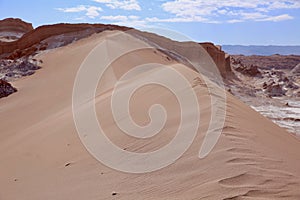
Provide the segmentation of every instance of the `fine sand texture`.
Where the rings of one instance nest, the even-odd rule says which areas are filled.
[[[106,31],[62,47],[40,54],[37,58],[43,60],[42,68],[30,77],[21,79],[13,83],[18,92],[0,100],[0,200],[39,200],[44,199],[67,200],[107,200],[111,199],[136,200],[191,200],[210,199],[214,200],[245,199],[277,199],[300,200],[300,141],[296,138],[231,95],[227,92],[225,124],[220,138],[210,154],[203,159],[199,159],[198,154],[211,118],[211,107],[210,94],[202,76],[194,70],[170,58],[163,53],[152,48],[139,50],[123,56],[111,64],[98,86],[95,99],[97,116],[100,123],[107,132],[107,136],[114,144],[128,151],[142,153],[156,150],[169,143],[176,133],[180,120],[180,106],[173,93],[161,86],[148,85],[137,90],[130,104],[130,112],[136,123],[142,126],[149,123],[148,108],[157,102],[165,107],[168,117],[165,125],[160,133],[148,139],[138,139],[122,133],[113,120],[110,101],[114,88],[114,83],[127,71],[134,66],[144,63],[156,62],[176,70],[190,82],[197,96],[201,112],[198,133],[191,146],[176,162],[158,171],[139,174],[125,173],[109,168],[94,158],[86,149],[78,137],[72,113],[72,98],[73,86],[78,69],[85,58],[94,47],[115,31]],[[153,70],[144,70],[123,81],[120,87],[124,89],[130,85],[154,73],[163,76],[164,71],[161,67]],[[131,35],[131,40],[114,41],[120,46],[133,45],[132,40],[140,42]]]

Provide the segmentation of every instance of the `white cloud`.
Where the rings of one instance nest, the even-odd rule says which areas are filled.
[[[128,17],[127,16],[119,15],[114,16],[110,15],[111,16],[101,16],[100,19],[112,21],[127,21],[128,19]]]
[[[247,20],[253,20],[262,19],[268,17],[268,16],[259,12],[245,13],[247,12],[241,12],[240,15],[242,19]]]
[[[67,8],[57,8],[57,10],[68,13],[85,12],[86,12],[85,15],[90,18],[94,18],[98,16],[99,16],[99,12],[103,10],[101,9],[103,8],[94,6],[89,6],[79,5],[79,6]]]
[[[82,5],[79,5],[79,6],[68,8],[57,8],[57,10],[64,12],[81,12],[86,10],[86,6]]]
[[[268,17],[257,21],[271,21],[275,22],[289,20],[294,19],[293,17],[287,14],[283,14],[283,15],[274,16]]]
[[[293,17],[285,14],[277,16],[272,16],[272,11],[282,9],[300,9],[300,1],[298,0],[255,0],[174,0],[165,2],[161,5],[163,10],[176,16],[172,17],[177,21],[197,21],[202,18],[208,20],[202,20],[206,22],[215,21],[212,19],[223,19],[223,21],[230,23],[235,23],[244,21],[248,20],[257,21],[274,21],[274,22],[292,19]]]
[[[156,17],[146,18],[146,21],[151,22],[207,22],[214,23],[213,21],[209,21],[208,19],[198,16],[194,16],[196,17],[184,17],[186,18],[181,17],[167,18],[161,19]],[[217,21],[214,22],[217,23]]]
[[[275,22],[289,20],[294,19],[293,17],[287,14],[284,14],[276,16],[270,16],[257,12],[253,12],[255,13],[241,13],[242,19],[242,20],[246,20],[261,21],[271,21]]]
[[[227,23],[237,23],[244,22],[244,20],[234,19],[232,20],[228,20]]]
[[[112,21],[133,21],[140,20],[140,17],[138,16],[132,15],[128,16],[120,15],[112,16],[114,15],[110,15],[108,16],[101,16],[100,19]]]
[[[298,0],[287,0],[283,1],[275,0],[277,1],[272,1],[268,7],[269,10],[276,9],[293,9],[300,8],[300,1]]]
[[[248,21],[269,21],[276,22],[294,19],[293,16],[282,12],[288,9],[300,9],[300,0],[241,0],[171,0],[167,1],[163,0],[161,4],[162,9],[169,14],[164,18],[159,18],[155,16],[142,18],[138,16],[114,15],[101,16],[100,19],[114,22],[115,23],[119,22],[125,25],[133,26],[132,24],[141,26],[146,24],[170,22],[192,22],[215,23],[236,23]],[[138,0],[90,0],[92,1],[104,4],[111,9],[134,10],[141,10]],[[100,16],[101,7],[93,6],[79,5],[75,7],[65,8],[58,8],[57,10],[68,13],[81,12],[85,12],[85,17],[94,18]]]
[[[163,9],[168,12],[176,15],[177,16],[185,17],[188,16],[209,16],[215,14],[219,11],[221,10],[225,10],[225,8],[230,8],[234,7],[239,8],[255,8],[255,1],[260,2],[257,0],[232,0],[228,1],[222,0],[174,0],[176,1],[171,1],[163,3],[162,6]],[[223,12],[225,11],[220,11]]]
[[[228,10],[224,9],[221,9],[217,11],[219,14],[226,15],[224,14],[228,13]]]
[[[94,1],[99,3],[103,3],[107,6],[112,9],[116,9],[131,10],[136,10],[140,11],[141,9],[141,8],[137,0],[94,0]]]
[[[97,11],[102,11],[102,9],[99,9],[99,7],[92,6],[88,8],[87,8],[86,12],[87,10],[86,16],[91,17],[89,18],[94,18],[98,16],[99,16],[99,12]]]
[[[140,16],[130,15],[131,16],[120,15],[112,16],[114,15],[110,15],[108,16],[101,16],[100,19],[110,21],[114,22],[112,23],[114,24],[126,26],[133,27],[145,27],[147,24],[147,22],[139,17]]]

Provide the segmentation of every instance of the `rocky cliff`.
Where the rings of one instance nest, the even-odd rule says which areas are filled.
[[[23,34],[28,32],[34,29],[31,23],[29,23],[25,22],[20,19],[14,18],[5,18],[7,19],[0,20],[0,32],[8,32],[23,33]]]
[[[200,45],[202,45],[212,58],[216,64],[220,69],[221,73],[224,72],[223,75],[226,75],[227,72],[231,72],[230,57],[229,55],[224,52],[220,46],[217,46],[212,43],[208,43],[209,42],[205,43],[200,43]]]
[[[26,33],[32,30],[33,30],[32,24],[30,23],[25,22],[19,19],[11,18],[6,18],[8,19],[0,20],[0,42],[10,42],[18,40],[21,37]]]
[[[17,30],[21,30],[26,33],[19,39],[15,41],[11,42],[0,42],[0,55],[6,55],[6,57],[10,59],[14,59],[30,55],[39,50],[45,50],[49,46],[48,42],[45,42],[48,38],[58,36],[64,34],[70,34],[77,33],[76,37],[87,37],[93,33],[96,33],[107,30],[118,30],[123,31],[134,30],[130,28],[115,25],[93,24],[62,24],[48,25],[42,26],[32,30],[32,25],[17,19],[6,19],[1,21],[7,29],[14,30],[13,26]],[[225,76],[227,71],[230,71],[230,60],[228,56],[218,47],[211,43],[200,43],[203,47],[209,54],[218,67],[222,75]],[[180,55],[185,56],[186,52],[194,53],[192,49],[187,49],[184,43],[177,42],[166,39],[162,41],[166,44],[159,43],[158,45],[170,51],[175,51]],[[147,40],[155,42],[157,35],[149,33],[143,33],[139,31],[134,32],[143,37],[147,38]],[[69,42],[65,41],[60,41],[60,43],[68,44],[74,40],[75,35]]]
[[[218,72],[217,73],[212,65],[212,61],[217,65],[219,73],[225,78],[231,72],[230,61],[230,56],[225,54],[225,52],[221,50],[221,47],[218,47],[211,43],[182,42],[174,41],[168,38],[152,33],[139,31],[137,30],[133,30],[128,32],[148,43],[152,46],[157,47],[163,50],[165,54],[180,62],[184,63],[186,65],[191,67],[198,66],[197,70],[201,70],[201,73],[205,74],[208,77],[214,78]],[[208,52],[209,56],[205,56]]]
[[[131,28],[128,28],[115,25],[93,24],[57,24],[53,25],[48,25],[42,26],[30,31],[22,36],[19,40],[11,42],[0,42],[0,54],[9,53],[11,53],[17,50],[23,50],[27,48],[29,48],[36,44],[37,44],[46,39],[53,36],[70,33],[73,32],[78,32],[89,29],[93,29],[96,32],[100,32],[106,30],[118,30],[125,31],[129,29]]]

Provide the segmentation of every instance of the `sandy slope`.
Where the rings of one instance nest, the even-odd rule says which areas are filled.
[[[105,35],[110,33],[105,32],[79,41],[70,45],[43,54],[39,57],[44,61],[43,68],[31,77],[17,81],[13,84],[19,88],[19,92],[0,100],[0,200],[19,199],[73,199],[219,199],[300,199],[300,141],[241,102],[229,95],[227,105],[226,123],[219,141],[209,156],[201,160],[197,157],[210,117],[209,95],[206,87],[195,80],[199,75],[191,69],[166,58],[162,53],[150,49],[137,52],[121,59],[117,63],[113,63],[104,83],[100,83],[96,99],[97,114],[103,126],[112,131],[108,136],[115,144],[130,151],[142,152],[153,151],[168,143],[173,136],[172,132],[177,129],[179,118],[178,103],[173,95],[165,89],[160,87],[144,87],[139,90],[131,107],[134,119],[140,124],[144,124],[148,121],[146,109],[154,102],[158,102],[165,106],[170,117],[161,133],[147,141],[134,139],[121,133],[114,125],[108,105],[112,91],[111,84],[125,72],[121,69],[144,62],[153,61],[167,65],[174,68],[183,74],[193,85],[200,103],[201,111],[201,119],[198,134],[191,147],[177,162],[166,168],[155,172],[137,175],[124,173],[113,170],[105,166],[93,158],[86,150],[80,141],[76,131],[72,116],[72,90],[76,73],[81,63],[90,50],[103,40]],[[122,87],[127,87],[128,82],[133,82],[143,78],[149,73],[162,73],[163,70],[158,69],[154,72],[144,71],[124,83]],[[112,197],[112,192],[118,194]]]

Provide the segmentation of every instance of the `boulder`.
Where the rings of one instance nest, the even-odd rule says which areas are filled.
[[[300,75],[300,63],[294,67],[291,71],[291,75]]]
[[[17,89],[16,89],[9,83],[1,79],[0,80],[0,98],[5,97],[17,91]]]
[[[271,85],[273,84],[269,85],[268,85],[266,89],[266,92],[270,95],[268,96],[276,97],[280,97],[285,95],[286,93],[286,92],[279,84]]]
[[[259,71],[257,66],[255,65],[246,66],[242,65],[238,65],[240,66],[236,68],[236,72],[237,71],[245,75],[250,76],[261,76],[261,72]]]

